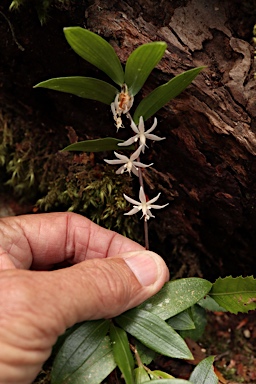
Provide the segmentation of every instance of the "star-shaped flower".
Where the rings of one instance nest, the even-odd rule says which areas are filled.
[[[152,199],[148,201],[146,201],[146,197],[142,186],[140,187],[139,196],[139,202],[135,200],[124,194],[125,199],[129,202],[133,204],[134,204],[133,209],[123,215],[131,215],[135,214],[139,211],[141,210],[142,211],[142,215],[141,219],[143,216],[145,221],[149,220],[150,217],[156,217],[151,213],[150,209],[160,209],[166,207],[169,203],[166,204],[161,206],[162,205],[157,205],[153,204],[159,197],[161,193],[160,193],[155,197]]]
[[[138,176],[138,167],[143,168],[150,167],[153,163],[146,165],[138,161],[135,161],[139,156],[142,148],[140,146],[129,158],[116,152],[114,152],[115,156],[119,159],[112,160],[109,160],[105,159],[103,160],[109,164],[124,164],[115,172],[118,174],[123,174],[126,170],[131,176],[131,172]]]
[[[157,120],[155,117],[152,127],[145,132],[143,117],[141,116],[139,120],[139,123],[138,128],[132,119],[131,126],[131,127],[136,134],[132,137],[124,142],[117,145],[122,146],[126,146],[130,145],[139,140],[140,146],[142,146],[142,153],[144,153],[146,145],[146,139],[157,141],[159,141],[165,139],[165,138],[166,137],[162,138],[150,133],[156,128],[157,124]]]

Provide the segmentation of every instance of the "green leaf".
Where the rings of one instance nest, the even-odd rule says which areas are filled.
[[[166,49],[167,45],[165,42],[153,42],[151,43],[143,44],[133,51],[129,57],[126,63],[125,72],[125,82],[129,89],[129,93],[135,96],[143,86],[149,75],[154,68],[162,58]]]
[[[110,337],[112,344],[113,351],[114,357],[116,363],[123,375],[126,384],[134,384],[133,374],[134,364],[135,366],[133,356],[130,349],[127,334],[124,330],[116,326],[112,323],[110,327]]]
[[[35,89],[39,87],[51,89],[57,91],[68,93],[84,98],[100,101],[101,102],[110,105],[113,101],[115,97],[118,92],[117,88],[108,83],[101,80],[89,77],[71,76],[73,77],[62,77],[50,79],[45,81],[41,82],[34,86]]]
[[[205,309],[210,311],[225,312],[226,312],[226,309],[220,306],[213,298],[208,295],[206,295],[206,296],[199,300],[197,304],[204,308]]]
[[[83,384],[87,383],[94,384],[99,384],[115,369],[116,365],[113,354],[110,338],[107,335],[102,341],[98,347],[84,363],[65,381],[65,384]]]
[[[117,144],[123,142],[123,140],[116,139],[114,138],[108,137],[106,138],[98,139],[82,141],[80,142],[74,143],[61,150],[64,151],[73,151],[92,152],[109,151],[116,150],[120,150],[120,148]],[[134,149],[134,145],[129,146],[125,147],[125,149]]]
[[[141,361],[144,365],[148,365],[154,360],[156,356],[156,352],[151,349],[147,347],[138,340],[136,340],[135,343],[135,348],[136,348],[139,355]]]
[[[194,79],[205,67],[197,67],[182,73],[178,75],[173,78],[168,82],[160,86],[155,89],[146,97],[141,101],[136,110],[133,119],[136,125],[138,124],[140,116],[143,116],[144,120],[145,121],[152,116],[167,103],[181,93]]]
[[[140,366],[135,369],[134,368],[134,373],[135,383],[138,384],[142,384],[150,380],[150,379],[147,373],[143,367],[141,366]]]
[[[151,380],[148,382],[143,383],[145,384],[147,383],[152,384],[194,384],[190,381],[185,380],[181,379],[157,379],[155,380]],[[199,381],[198,383],[195,384],[199,384]]]
[[[168,325],[169,325],[176,330],[188,330],[195,329],[195,325],[190,315],[189,314],[188,310],[186,310],[172,317],[167,320]]]
[[[213,366],[214,358],[213,356],[209,356],[200,362],[193,371],[189,379],[193,384],[218,384],[218,378],[214,372]]]
[[[125,331],[126,331],[132,335],[148,347],[161,354],[171,357],[187,359],[194,359],[184,340],[163,320],[154,314],[141,309],[136,308],[126,312],[114,319]]]
[[[141,304],[139,308],[143,309],[155,314],[164,320],[165,320],[181,312],[195,304],[199,300],[207,294],[211,290],[212,285],[209,281],[199,278],[183,278],[185,279],[180,279],[166,283],[162,289],[158,293]]]
[[[52,349],[52,353],[51,356],[56,356],[56,355],[63,344],[67,337],[77,329],[80,325],[79,323],[76,324],[66,330],[64,334],[60,335],[57,340]]]
[[[95,321],[90,321],[82,323],[83,324],[67,337],[59,351],[54,361],[52,372],[52,384],[61,384],[66,380],[93,354],[108,332],[110,321],[108,320],[97,320]]]
[[[156,379],[168,379],[173,378],[171,379],[175,378],[171,375],[167,373],[160,370],[153,370],[155,371],[151,371],[150,374],[151,374],[153,379],[155,378]]]
[[[246,313],[250,310],[256,310],[256,280],[253,276],[243,277],[242,276],[234,278],[230,276],[223,278],[218,278],[213,285],[209,295],[211,297],[221,306],[223,307],[228,311],[235,314],[239,312],[244,312]]]
[[[196,341],[201,337],[204,332],[207,321],[206,316],[206,312],[203,308],[196,304],[197,305],[194,305],[190,308],[188,310],[192,318],[195,325],[195,329],[185,330],[181,330],[180,335],[184,338],[189,338]]]
[[[64,33],[67,40],[69,44],[76,53],[84,59],[92,64],[104,72],[116,83],[121,86],[124,82],[124,72],[120,61],[115,51],[111,45],[105,40],[96,34],[90,31],[80,27],[68,27],[64,29]]]

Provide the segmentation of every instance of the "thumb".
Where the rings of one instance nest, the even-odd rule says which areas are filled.
[[[52,277],[55,276],[54,287],[54,297],[51,291],[51,297],[54,302],[50,305],[59,313],[58,318],[61,313],[66,328],[67,327],[85,320],[114,317],[131,308],[138,305],[159,291],[164,284],[169,278],[168,268],[162,258],[158,255],[149,251],[138,251],[125,253],[118,256],[104,259],[93,259],[82,262],[66,269],[52,272]]]
[[[115,257],[102,259],[91,259],[67,268],[50,272],[46,271],[27,271],[12,269],[2,271],[0,278],[0,308],[2,308],[0,319],[0,370],[1,374],[0,383],[28,383],[29,378],[34,377],[39,370],[42,363],[46,360],[57,337],[74,324],[86,320],[113,317],[139,304],[160,290],[169,277],[168,270],[163,260],[157,254],[148,251],[127,252]]]

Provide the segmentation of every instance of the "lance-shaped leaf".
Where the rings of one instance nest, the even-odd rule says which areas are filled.
[[[124,81],[124,72],[120,61],[115,51],[111,45],[105,40],[96,34],[90,31],[80,27],[68,27],[64,29],[64,33],[67,40],[69,44],[76,53],[84,59],[94,65],[98,68],[104,72],[116,83],[121,86]]]
[[[65,383],[76,384],[83,384],[87,383],[94,384],[98,384],[102,383],[107,376],[115,369],[116,365],[113,354],[110,338],[107,335],[102,341],[98,347],[90,356],[74,373],[70,375]]]
[[[213,298],[208,295],[207,295],[200,299],[197,304],[204,308],[205,309],[211,311],[222,312],[226,312],[226,309],[220,306]]]
[[[152,378],[157,380],[158,379],[173,379],[175,378],[171,375],[167,373],[160,370],[153,370],[155,371],[151,371],[150,374],[152,377]]]
[[[144,44],[140,46],[132,52],[128,59],[126,63],[125,72],[125,80],[124,80],[128,87],[130,93],[134,96],[137,94],[144,84],[148,77],[151,72],[161,59],[163,57],[167,44],[164,42],[151,42],[153,43]]]
[[[146,382],[150,381],[150,379],[146,371],[143,367],[144,366],[140,366],[136,368],[135,367],[134,372],[135,384],[144,384]]]
[[[41,82],[34,86],[34,88],[41,87],[72,94],[82,98],[85,98],[99,101],[106,104],[110,105],[113,101],[115,97],[118,92],[117,88],[108,83],[101,80],[89,77],[71,76],[73,77],[64,77],[54,78]]]
[[[188,310],[186,310],[168,319],[167,323],[174,329],[177,330],[181,331],[182,330],[188,330],[195,329],[195,325],[193,321],[193,320],[189,314]]]
[[[230,276],[223,278],[218,278],[213,285],[209,295],[211,297],[221,306],[225,308],[229,312],[236,314],[239,312],[246,312],[246,313],[250,310],[256,310],[256,280],[253,276],[243,277],[238,277],[234,278]]]
[[[147,347],[138,340],[136,340],[135,344],[135,348],[136,348],[139,355],[141,361],[144,365],[148,365],[154,360],[156,356],[156,352],[151,349]]]
[[[213,364],[214,360],[214,356],[209,356],[200,362],[193,371],[189,379],[193,384],[199,384],[197,383],[204,384],[218,384],[218,378],[214,372]]]
[[[54,362],[52,372],[52,384],[60,384],[66,381],[95,351],[106,335],[108,331],[110,322],[107,320],[97,320],[95,321],[89,321],[85,322],[71,334],[67,338],[64,342],[57,355]]]
[[[162,289],[158,293],[141,304],[138,308],[144,309],[150,312],[155,314],[164,320],[165,320],[181,312],[195,304],[199,300],[203,297],[211,290],[212,284],[208,281],[204,279],[198,278],[183,278],[185,279],[180,279],[166,283]]]
[[[114,320],[126,331],[132,335],[148,347],[159,353],[170,357],[188,359],[194,359],[184,340],[163,320],[154,314],[137,308],[125,312]]]
[[[168,82],[160,86],[155,89],[147,96],[142,100],[135,111],[133,119],[136,125],[138,124],[140,116],[143,116],[144,120],[145,121],[152,116],[167,103],[172,99],[179,95],[195,78],[205,67],[197,67],[182,73],[176,76]]]
[[[207,324],[206,313],[205,309],[200,306],[196,304],[189,308],[188,311],[192,318],[195,325],[195,329],[186,330],[182,330],[180,331],[180,335],[184,338],[189,338],[196,341],[201,337],[204,332],[206,324]]]
[[[111,324],[110,329],[110,337],[112,344],[114,358],[116,363],[123,375],[126,384],[134,384],[133,372],[134,366],[134,361],[133,356],[130,349],[127,334],[123,329],[117,327],[113,324]]]
[[[64,151],[73,151],[92,152],[97,152],[115,150],[120,150],[120,148],[117,144],[123,142],[123,140],[116,139],[114,138],[108,137],[106,138],[90,140],[83,141],[71,144],[63,149],[61,150]],[[125,147],[125,148],[130,150],[135,149],[133,145]]]
[[[148,383],[151,384],[194,384],[193,382],[181,379],[158,379],[154,380],[150,380],[149,382],[145,382],[144,384]],[[196,383],[197,384],[200,384],[198,383],[200,382]],[[201,384],[201,381],[200,383]]]

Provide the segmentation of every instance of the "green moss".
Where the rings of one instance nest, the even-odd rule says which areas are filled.
[[[129,210],[130,206],[123,197],[123,193],[133,195],[132,179],[128,174],[116,175],[114,168],[105,164],[99,154],[97,158],[86,153],[76,154],[69,152],[59,152],[59,149],[66,145],[67,138],[60,133],[60,139],[50,128],[48,131],[40,126],[37,128],[31,124],[19,118],[14,118],[0,112],[0,166],[1,190],[7,194],[11,191],[19,203],[23,202],[35,207],[36,211],[46,212],[61,211],[70,211],[82,214],[103,227],[116,231],[137,241],[142,241],[142,227],[137,216],[124,216],[124,212]]]
[[[30,201],[34,199],[39,192],[41,185],[45,185],[42,190],[46,187],[48,176],[44,170],[51,162],[54,154],[46,155],[49,150],[49,146],[47,137],[39,129],[34,131],[31,125],[20,118],[13,118],[7,113],[0,112],[0,151],[1,183],[2,189],[7,186],[12,190],[17,199],[24,201]],[[53,152],[56,152],[56,148],[52,148]]]
[[[126,201],[123,196],[123,193],[132,193],[131,179],[128,175],[117,176],[111,167],[99,164],[93,164],[89,162],[86,164],[73,163],[67,164],[67,170],[49,183],[48,192],[45,196],[37,201],[36,206],[45,212],[65,209],[66,210],[82,214],[103,227],[114,230],[124,235],[137,240],[141,240],[141,234],[138,234],[136,228],[140,227],[138,223],[138,219],[124,216],[124,212],[129,209]],[[80,157],[86,158],[85,154]]]

